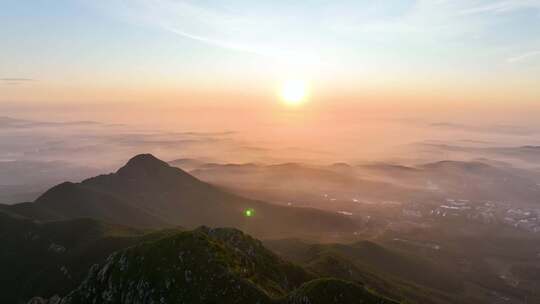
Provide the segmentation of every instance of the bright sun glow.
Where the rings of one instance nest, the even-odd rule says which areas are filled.
[[[306,100],[308,93],[308,87],[306,81],[296,80],[290,80],[283,83],[281,90],[281,97],[284,102],[289,105],[298,105],[302,103]]]

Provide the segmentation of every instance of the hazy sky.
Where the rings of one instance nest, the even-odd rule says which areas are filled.
[[[180,1],[165,0],[99,1],[39,1],[2,0],[0,4],[0,104],[14,106],[45,107],[54,103],[76,105],[125,103],[161,105],[186,105],[209,104],[225,108],[248,105],[253,106],[278,104],[279,84],[293,78],[310,83],[310,104],[324,107],[332,104],[449,105],[526,109],[540,106],[540,0],[486,1],[463,0],[323,1],[220,1],[216,0]]]
[[[165,158],[200,156],[228,161],[294,161],[300,159],[331,161],[353,161],[402,155],[402,146],[428,140],[489,142],[490,146],[539,145],[540,115],[540,0],[488,1],[457,0],[331,1],[254,1],[90,0],[22,1],[0,0],[0,115],[37,121],[69,121],[92,120],[103,122],[104,140],[91,140],[93,129],[67,137],[62,130],[68,126],[48,128],[43,136],[33,129],[4,129],[4,159],[17,159],[24,156],[87,160],[94,158],[95,151],[109,151],[108,160],[122,160],[132,154],[151,151]],[[280,87],[291,80],[307,83],[309,94],[305,104],[293,106],[284,104],[280,97]],[[229,135],[217,145],[208,146],[206,141],[189,146],[174,136],[179,132],[225,132]],[[128,130],[162,131],[158,139],[146,137],[127,142],[111,124],[123,123]]]

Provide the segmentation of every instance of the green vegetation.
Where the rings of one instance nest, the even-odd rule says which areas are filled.
[[[3,289],[0,298],[0,303],[26,303],[31,298],[37,296],[47,299],[59,295],[63,304],[78,303],[202,303],[290,304],[305,303],[392,303],[356,284],[333,280],[316,280],[318,275],[282,259],[264,247],[260,241],[236,229],[200,227],[192,231],[173,229],[147,232],[87,219],[38,223],[28,219],[0,212],[0,241],[3,245],[0,251],[0,283]],[[323,298],[315,292],[326,290],[336,296]],[[324,302],[299,302],[312,297]],[[35,303],[47,303],[44,299],[34,298]],[[330,302],[331,298],[342,302]]]
[[[386,248],[372,242],[364,241],[351,244],[311,244],[292,239],[268,241],[264,244],[285,258],[304,266],[308,270],[322,277],[333,277],[363,284],[368,288],[393,298],[412,303],[451,303],[455,302],[454,294],[461,292],[463,288],[462,284],[451,270],[446,269],[423,258],[399,251]]]
[[[390,304],[395,302],[376,295],[361,286],[351,282],[335,279],[318,279],[306,283],[289,295],[285,303],[288,304],[340,304],[344,303],[383,304]]]

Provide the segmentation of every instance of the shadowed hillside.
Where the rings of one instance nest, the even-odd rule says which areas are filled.
[[[91,219],[80,219],[43,223],[37,223],[25,218],[10,216],[0,211],[0,267],[1,271],[0,280],[1,291],[0,298],[0,303],[18,303],[35,295],[39,295],[49,297],[55,294],[64,294],[74,288],[80,283],[92,264],[99,263],[112,252],[160,235],[158,234],[144,236],[140,231],[122,226],[107,224]]]

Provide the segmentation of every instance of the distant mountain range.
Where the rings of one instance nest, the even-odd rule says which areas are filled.
[[[293,205],[308,205],[319,209],[355,208],[357,202],[377,202],[388,201],[411,202],[443,201],[447,198],[456,198],[480,201],[504,201],[523,206],[535,206],[540,195],[540,174],[532,170],[519,169],[507,164],[495,162],[488,159],[469,161],[442,161],[412,166],[407,166],[389,163],[371,163],[356,165],[340,163],[327,166],[293,163],[273,165],[255,164],[227,164],[203,163],[185,160],[172,163],[179,166],[185,165],[191,169],[190,173],[202,180],[221,186],[251,198],[284,203],[292,202]]]
[[[487,157],[503,161],[529,166],[540,166],[540,145],[505,146],[473,146],[459,145],[429,141],[415,144],[413,145],[421,150],[419,151],[436,154],[444,154],[467,155],[475,157]]]

